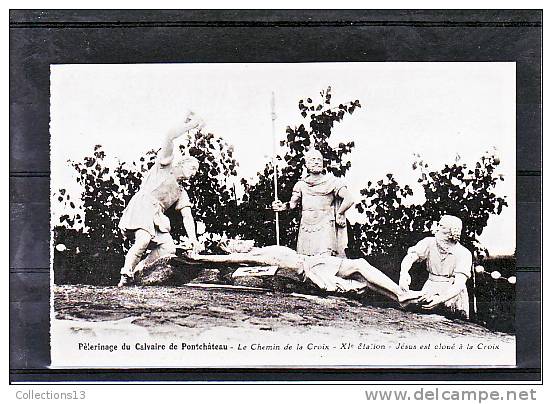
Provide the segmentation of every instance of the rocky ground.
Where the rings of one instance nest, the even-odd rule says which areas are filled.
[[[272,331],[290,327],[297,329],[317,327],[326,327],[354,331],[360,336],[371,336],[376,329],[380,335],[415,334],[442,334],[454,337],[467,336],[484,340],[511,342],[514,336],[490,331],[483,327],[469,322],[449,320],[439,315],[406,312],[391,304],[367,305],[356,299],[338,296],[321,296],[293,293],[282,293],[251,288],[247,289],[220,288],[185,285],[180,287],[158,286],[136,286],[119,289],[115,287],[102,287],[86,285],[56,285],[54,289],[54,307],[56,320],[79,320],[85,322],[115,321],[132,317],[132,324],[147,327],[154,332],[156,327],[194,330],[198,332],[215,327],[248,327],[259,330]]]
[[[66,285],[54,286],[54,317],[51,332],[53,366],[109,367],[114,366],[143,367],[157,366],[174,367],[246,367],[269,366],[282,367],[449,366],[507,366],[515,364],[515,336],[491,331],[473,323],[448,319],[439,315],[403,311],[392,302],[366,302],[355,296],[339,296],[277,291],[259,287],[203,283],[178,286],[135,286],[120,288],[110,286]],[[115,344],[128,343],[129,351],[106,352],[82,351],[80,347],[83,342],[93,344]],[[141,343],[157,344],[184,343],[188,346],[177,351],[141,351]],[[224,351],[188,350],[196,344],[218,344],[224,346]]]

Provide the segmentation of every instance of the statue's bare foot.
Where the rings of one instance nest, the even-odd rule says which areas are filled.
[[[120,287],[128,286],[132,285],[133,281],[133,278],[130,276],[122,273],[121,278],[117,286],[117,287],[121,288]]]
[[[404,308],[412,304],[420,303],[419,302],[419,301],[423,294],[421,291],[417,291],[407,290],[409,291],[405,291],[399,295],[398,296],[398,301],[401,307]]]

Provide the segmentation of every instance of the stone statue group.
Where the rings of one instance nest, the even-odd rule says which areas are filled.
[[[182,124],[169,132],[153,166],[144,177],[139,190],[132,198],[123,212],[119,226],[126,236],[134,241],[126,256],[121,273],[120,287],[132,284],[136,274],[160,258],[176,254],[176,246],[170,234],[170,222],[164,211],[173,206],[180,212],[190,247],[188,257],[197,261],[278,266],[293,271],[325,291],[361,291],[365,288],[370,288],[397,301],[402,306],[414,305],[424,310],[440,309],[466,319],[470,313],[466,283],[471,275],[472,259],[471,253],[459,243],[462,227],[461,219],[450,215],[443,216],[435,228],[434,237],[425,238],[409,249],[401,263],[399,285],[364,259],[348,259],[345,255],[347,236],[345,213],[353,204],[353,198],[344,181],[324,171],[323,157],[319,151],[312,149],[305,153],[306,176],[294,185],[291,200],[285,203],[277,200],[271,206],[277,212],[301,207],[301,218],[296,251],[282,246],[254,247],[253,243],[227,239],[221,246],[229,254],[221,255],[200,254],[202,247],[197,238],[190,200],[180,181],[192,178],[198,172],[199,162],[193,157],[174,152],[175,140],[189,130],[200,129],[205,123],[192,112],[188,112]],[[421,291],[410,291],[411,278],[409,274],[413,264],[420,261],[425,261],[429,276]],[[147,250],[151,251],[144,257]]]

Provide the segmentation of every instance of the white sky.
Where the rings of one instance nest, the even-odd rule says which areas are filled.
[[[235,156],[240,164],[238,175],[249,178],[262,168],[272,153],[270,95],[273,90],[276,95],[276,132],[279,139],[283,139],[286,127],[309,123],[299,115],[298,99],[310,97],[316,100],[320,91],[331,85],[334,104],[359,99],[362,106],[335,127],[331,135],[334,142],[354,140],[356,145],[351,158],[352,167],[346,178],[356,196],[369,179],[373,182],[392,172],[401,184],[410,184],[416,191],[416,198],[424,194],[416,181],[418,173],[412,170],[413,153],[419,153],[432,168],[439,169],[458,155],[470,165],[487,150],[496,146],[501,159],[499,170],[505,176],[496,193],[507,195],[509,205],[500,216],[492,218],[480,239],[492,254],[513,253],[515,246],[515,63],[387,63],[230,64],[66,65],[51,65],[52,190],[68,186],[73,180],[73,170],[65,161],[90,155],[95,144],[102,144],[107,154],[128,161],[136,160],[147,150],[160,147],[164,134],[190,108],[205,118],[207,130],[222,137],[235,146]],[[351,208],[349,218],[358,219]]]

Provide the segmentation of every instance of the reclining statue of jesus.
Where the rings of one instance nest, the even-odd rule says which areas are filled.
[[[233,264],[246,264],[276,266],[280,268],[295,271],[298,275],[303,276],[304,280],[309,280],[323,290],[332,292],[361,291],[367,287],[376,291],[398,302],[403,306],[416,302],[423,293],[414,291],[405,291],[383,273],[363,259],[350,259],[326,255],[310,256],[302,255],[291,249],[283,246],[254,247],[252,242],[237,240],[229,240],[220,246],[230,254],[226,255],[201,255],[195,252],[188,253],[188,258],[198,261],[214,263]],[[363,281],[347,279],[354,275],[359,275]]]

